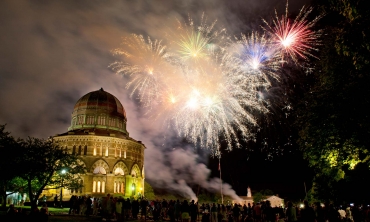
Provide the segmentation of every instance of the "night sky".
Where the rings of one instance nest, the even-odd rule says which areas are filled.
[[[15,137],[25,137],[30,136],[44,138],[66,132],[70,124],[70,116],[76,101],[87,93],[101,88],[116,96],[122,103],[127,113],[128,119],[127,127],[131,137],[143,141],[147,148],[145,155],[146,176],[153,186],[170,189],[184,195],[193,196],[187,187],[196,181],[201,186],[211,191],[218,190],[217,172],[218,159],[209,158],[206,152],[194,152],[194,146],[185,143],[159,122],[150,118],[135,99],[129,97],[129,92],[125,87],[127,80],[115,74],[108,65],[121,58],[113,56],[112,50],[119,47],[122,38],[132,33],[148,35],[154,38],[161,38],[164,28],[169,28],[175,19],[186,20],[189,15],[196,18],[205,13],[209,21],[217,20],[217,26],[225,28],[230,35],[247,33],[260,27],[262,18],[268,19],[273,17],[275,7],[280,13],[284,13],[285,1],[277,0],[237,0],[233,1],[215,0],[103,1],[46,1],[6,0],[0,2],[0,124],[7,124],[7,129]],[[257,133],[257,142],[246,143],[244,148],[224,153],[221,161],[223,178],[240,195],[246,195],[247,185],[253,190],[270,189],[283,197],[300,199],[304,197],[304,182],[309,183],[312,174],[296,149],[295,141],[290,141],[292,131],[287,126],[293,121],[285,116],[282,109],[285,105],[277,98],[270,117],[260,117],[261,131]],[[290,0],[289,10],[294,14],[310,0]],[[233,194],[232,189],[225,186],[226,193]],[[292,83],[288,81],[284,87],[293,87]],[[294,102],[294,98],[284,98],[285,102],[290,100]]]

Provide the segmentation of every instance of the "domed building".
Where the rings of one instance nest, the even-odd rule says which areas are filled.
[[[71,124],[66,133],[56,135],[53,139],[70,152],[76,154],[79,158],[86,166],[87,172],[82,178],[83,188],[79,190],[63,190],[63,199],[67,199],[71,195],[88,195],[96,197],[103,196],[109,193],[127,197],[134,196],[140,196],[144,191],[144,156],[145,144],[130,137],[126,129],[127,118],[124,108],[119,100],[114,96],[102,89],[88,93],[80,98],[76,103],[73,110],[71,118]]]

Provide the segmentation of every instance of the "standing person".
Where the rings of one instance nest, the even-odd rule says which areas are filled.
[[[347,204],[346,209],[346,216],[347,222],[348,222],[352,221],[353,217],[352,219],[352,214],[351,209],[349,204]]]
[[[175,211],[174,206],[175,202],[174,201],[170,201],[169,204],[167,213],[170,219],[170,222],[175,222]]]
[[[329,207],[327,212],[328,216],[327,214],[328,220],[330,222],[340,222],[340,215],[338,211],[339,210],[336,210],[333,204],[329,204]],[[356,220],[359,221],[361,220]]]
[[[138,200],[134,199],[132,202],[132,215],[133,219],[135,219],[136,221],[137,217],[137,216],[139,212],[139,204]]]
[[[315,211],[316,221],[319,222],[325,222],[325,214],[324,210],[321,206],[320,202],[316,202],[315,205]]]
[[[256,222],[261,222],[261,216],[262,212],[261,208],[260,203],[258,203],[253,207],[253,211],[254,219]]]
[[[69,201],[69,205],[70,209],[69,210],[69,214],[71,214],[73,212],[73,208],[74,200],[76,196],[74,195],[72,195]]]
[[[214,202],[211,207],[211,222],[218,222],[217,211],[218,211],[216,206]]]
[[[238,205],[239,204],[234,204],[234,207],[232,209],[233,218],[235,222],[239,222],[240,213],[240,209]]]
[[[131,216],[131,203],[129,198],[127,198],[125,202],[125,209],[126,219],[129,219]]]
[[[148,201],[144,198],[142,198],[141,202],[140,200],[141,214],[141,219],[143,216],[145,221],[146,219],[147,213]]]
[[[182,222],[189,222],[190,220],[190,208],[188,203],[187,200],[184,200],[181,206],[181,214]]]
[[[48,208],[46,203],[45,202],[40,210],[40,221],[43,222],[47,222],[48,220],[49,213]]]
[[[113,202],[113,197],[108,194],[107,197],[107,206],[106,211],[107,215],[107,219],[112,219],[113,217],[113,210],[115,209],[112,209],[116,207],[115,206]]]
[[[175,220],[175,221],[179,221],[180,220],[181,212],[181,205],[179,200],[178,198],[174,206]]]
[[[115,209],[117,221],[122,221],[123,216],[122,214],[123,202],[123,198],[121,197],[120,196],[115,204]]]
[[[270,201],[267,200],[265,206],[264,214],[265,216],[265,221],[268,222],[275,222],[276,220],[276,215],[273,208],[272,209]]]
[[[190,214],[191,222],[196,222],[197,218],[198,211],[198,207],[194,202],[196,201],[192,200],[190,206]]]
[[[98,200],[99,199],[95,198],[93,200],[93,214],[92,212],[93,216],[97,216],[98,212],[98,207],[99,205]]]
[[[287,209],[286,210],[286,218],[287,222],[296,222],[297,220],[297,215],[296,210],[293,206],[292,202],[289,201],[287,205],[288,205]]]
[[[167,213],[168,203],[166,199],[163,199],[161,206],[161,211],[163,219],[166,219],[167,217]]]
[[[90,196],[88,196],[86,200],[86,214],[88,217],[91,213],[92,205],[92,201]]]
[[[55,194],[54,201],[54,207],[57,207],[58,205],[58,196],[59,195]]]
[[[305,200],[304,203],[304,207],[305,208],[301,209],[300,216],[302,222],[315,222],[316,218],[315,213],[312,207],[310,207],[307,200]]]

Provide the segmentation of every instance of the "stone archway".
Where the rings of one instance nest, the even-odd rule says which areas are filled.
[[[109,173],[109,166],[106,161],[99,159],[101,160],[96,161],[92,166],[90,172],[96,174],[105,174]]]
[[[141,175],[141,171],[138,165],[136,164],[134,164],[131,169],[131,176],[134,177],[138,177],[136,178],[141,177],[142,177]]]
[[[126,165],[123,161],[118,161],[114,166],[112,171],[114,175],[119,175],[123,176],[124,175],[128,175],[129,171]]]

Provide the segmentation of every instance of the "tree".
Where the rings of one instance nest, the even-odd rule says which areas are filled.
[[[19,167],[22,169],[21,179],[22,178],[27,181],[27,186],[32,209],[37,206],[37,202],[42,192],[47,186],[58,188],[67,186],[68,187],[76,186],[81,179],[80,174],[84,173],[85,169],[83,164],[78,160],[76,155],[70,154],[63,148],[56,143],[51,139],[47,139],[47,140],[29,137],[28,139],[21,142],[22,151],[23,157]],[[63,175],[61,174],[62,170],[66,170],[67,174]],[[61,182],[66,180],[65,185]]]
[[[10,133],[5,131],[5,125],[0,125],[0,153],[1,151],[0,160],[0,169],[1,173],[0,182],[0,193],[2,200],[1,204],[4,209],[6,206],[6,202],[7,196],[20,191],[25,188],[25,183],[18,177],[20,173],[18,164],[20,159],[20,147],[16,140],[10,135]]]
[[[370,53],[370,29],[367,25],[370,17],[369,8],[365,6],[365,1],[357,0],[346,0],[340,1],[324,0],[319,2],[326,15],[320,25],[324,26],[326,35],[323,41],[320,58],[315,65],[316,70],[315,74],[316,80],[302,102],[299,109],[297,123],[300,128],[298,141],[305,158],[309,161],[310,166],[314,168],[316,173],[312,195],[323,200],[332,200],[338,198],[340,187],[346,186],[348,179],[347,174],[355,169],[358,164],[370,164],[369,148],[370,144],[370,117],[366,108],[370,106],[370,88],[368,84],[370,80],[370,69],[369,65]]]
[[[149,200],[154,200],[155,198],[155,193],[152,187],[149,183],[145,181],[144,186],[144,197],[148,199]]]
[[[270,196],[274,195],[274,192],[272,191],[273,190],[268,189],[260,191],[264,196]]]
[[[258,192],[254,194],[253,197],[253,201],[256,203],[260,202],[265,199],[265,196],[260,192]]]

